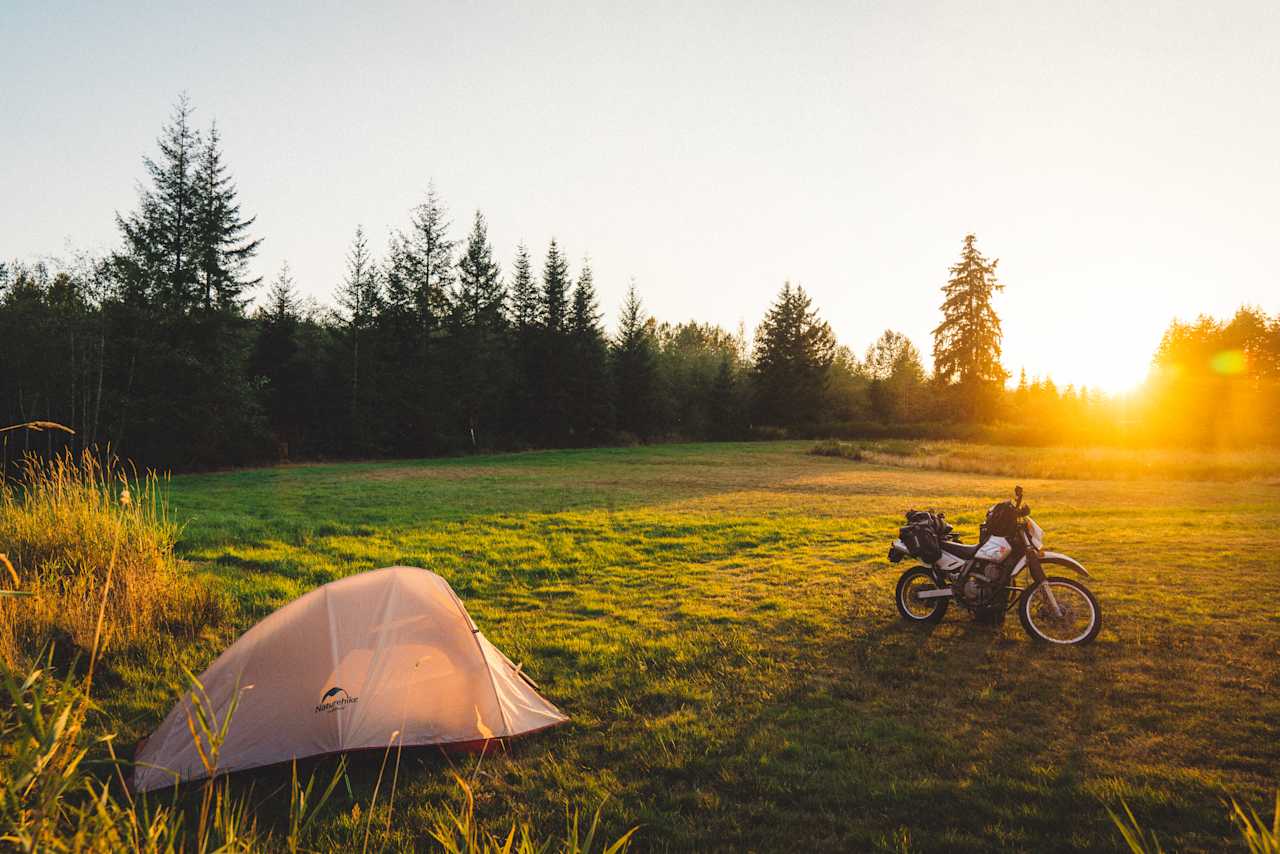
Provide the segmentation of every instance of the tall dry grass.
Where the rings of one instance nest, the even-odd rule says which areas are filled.
[[[1269,448],[1211,450],[1101,447],[1033,447],[990,445],[961,442],[893,439],[844,441],[831,439],[815,443],[809,453],[878,465],[927,470],[1052,479],[1240,481],[1280,482],[1280,450]]]
[[[181,529],[170,519],[161,482],[153,472],[142,476],[110,457],[104,460],[87,451],[79,454],[65,453],[49,459],[25,457],[17,477],[0,482],[0,552],[7,556],[9,583],[25,596],[0,596],[0,660],[11,666],[27,663],[51,641],[87,651],[93,646],[100,611],[104,612],[100,650],[131,645],[157,629],[192,630],[222,620],[225,601],[180,570],[173,550]]]

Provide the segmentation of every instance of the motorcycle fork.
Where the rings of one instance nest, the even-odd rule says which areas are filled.
[[[1062,609],[1055,597],[1050,585],[1047,584],[1046,577],[1038,556],[1028,544],[1027,551],[1027,563],[1032,576],[1042,589],[1056,617],[1060,618],[1064,615]]]

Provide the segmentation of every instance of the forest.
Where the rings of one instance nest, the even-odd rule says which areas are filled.
[[[380,251],[357,226],[329,305],[300,297],[286,264],[267,282],[249,272],[262,239],[241,203],[215,124],[197,129],[185,97],[163,127],[133,210],[116,216],[120,245],[107,255],[0,262],[0,424],[51,420],[75,431],[4,434],[6,462],[29,450],[105,446],[148,467],[185,470],[307,459],[433,456],[483,450],[572,447],[665,441],[830,437],[964,438],[1011,444],[1077,443],[1214,447],[1239,447],[1280,442],[1280,317],[1246,305],[1230,318],[1171,322],[1143,387],[1123,397],[1053,384],[1052,378],[1011,378],[1001,362],[997,266],[968,234],[943,286],[930,371],[913,341],[889,328],[861,354],[842,344],[803,288],[785,282],[752,334],[694,321],[666,323],[649,316],[633,282],[613,330],[607,331],[588,261],[576,264],[553,238],[543,251],[517,246],[511,270],[500,270],[480,211],[455,230],[444,200],[431,189]]]

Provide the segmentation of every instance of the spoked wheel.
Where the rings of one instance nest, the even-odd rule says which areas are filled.
[[[1025,630],[1034,640],[1064,645],[1089,643],[1097,636],[1101,626],[1100,607],[1094,595],[1082,584],[1072,579],[1049,577],[1026,590],[1018,604],[1019,617]],[[1051,589],[1061,613],[1056,612],[1045,591],[1046,584]]]
[[[920,599],[919,592],[926,590],[934,590],[939,589],[930,572],[925,567],[916,567],[905,571],[898,581],[895,597],[898,610],[903,618],[915,623],[933,624],[941,620],[947,611],[948,605],[948,598],[934,598]]]

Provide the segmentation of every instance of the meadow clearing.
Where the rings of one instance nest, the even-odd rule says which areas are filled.
[[[519,817],[546,835],[563,834],[567,810],[601,811],[604,834],[613,839],[634,826],[641,850],[1112,850],[1122,843],[1107,811],[1125,801],[1171,850],[1217,850],[1239,837],[1227,817],[1232,796],[1269,817],[1280,769],[1280,482],[1268,456],[1248,479],[1188,481],[1149,467],[1125,480],[1019,478],[1052,547],[1075,556],[1090,569],[1106,622],[1097,643],[1084,649],[1034,647],[1011,614],[1003,628],[981,627],[955,609],[932,632],[901,624],[891,598],[898,573],[884,555],[907,507],[942,509],[970,542],[985,508],[1011,491],[1019,449],[985,451],[997,475],[810,454],[811,442],[555,451],[441,460],[293,466],[172,478],[169,513],[184,525],[177,549],[189,571],[226,593],[225,624],[208,626],[196,637],[162,635],[106,656],[94,694],[122,745],[150,732],[172,703],[185,666],[199,673],[233,637],[293,597],[337,577],[395,563],[432,569],[449,580],[489,639],[527,669],[572,722],[483,757],[405,750],[384,845],[391,850],[421,846],[440,804],[459,801],[453,770],[470,780],[479,818],[499,829]],[[321,815],[318,839],[338,842],[362,824],[383,756],[355,756],[343,784]],[[238,776],[269,825],[289,776],[285,769]]]

